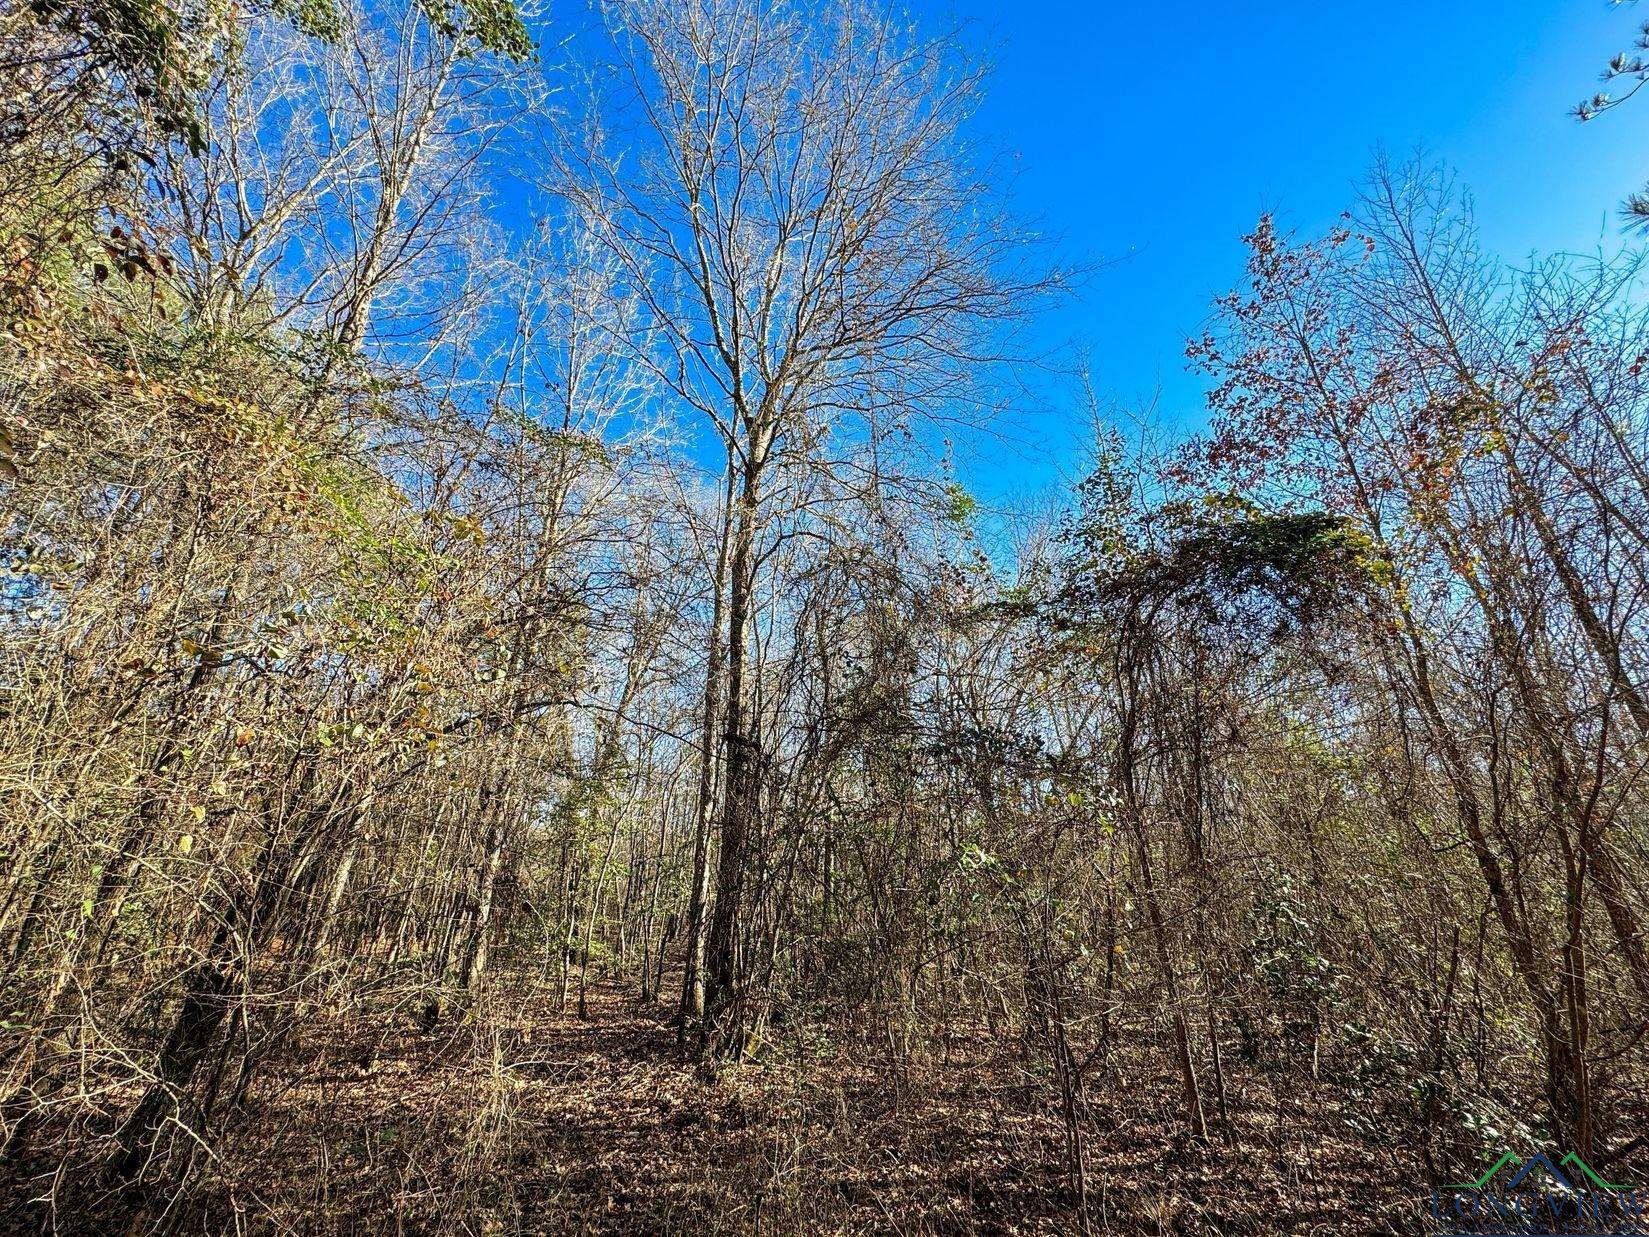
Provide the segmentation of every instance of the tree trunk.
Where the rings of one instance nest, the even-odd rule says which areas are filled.
[[[738,508],[730,566],[727,637],[727,684],[724,732],[725,783],[720,826],[720,851],[716,877],[716,895],[707,948],[708,990],[706,1012],[709,1023],[700,1045],[718,1054],[737,1057],[743,1050],[744,1016],[740,986],[739,942],[747,837],[756,806],[757,761],[746,692],[745,677],[754,586],[754,546],[759,500],[760,468],[757,443],[751,443],[752,454],[745,464],[743,491]]]
[[[709,890],[709,843],[713,814],[719,743],[714,739],[721,705],[723,607],[727,586],[735,477],[734,462],[730,450],[725,471],[725,490],[713,585],[713,607],[701,713],[700,772],[694,819],[694,846],[683,982],[678,1025],[678,1044],[684,1043],[689,1023],[702,1020],[705,1010],[705,924]]]

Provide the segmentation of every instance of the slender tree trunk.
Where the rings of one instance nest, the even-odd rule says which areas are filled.
[[[605,886],[616,848],[621,818],[615,814],[608,841],[589,901],[582,941],[578,994],[578,1017],[582,1020],[587,1018],[587,985],[588,967],[597,917],[605,896]]]
[[[707,946],[708,987],[706,1013],[711,1025],[702,1042],[712,1052],[734,1056],[742,1052],[744,1035],[739,950],[743,886],[747,869],[746,843],[757,802],[757,760],[748,709],[746,674],[754,585],[754,547],[760,487],[759,443],[753,443],[745,465],[743,489],[737,511],[730,565],[727,637],[727,687],[724,711],[725,776],[715,903]]]
[[[709,891],[709,843],[714,812],[716,776],[720,746],[716,736],[720,708],[724,658],[722,639],[733,512],[735,469],[730,448],[726,466],[720,535],[714,572],[712,618],[701,709],[699,782],[695,808],[693,863],[686,930],[685,963],[678,1024],[678,1043],[684,1043],[688,1025],[702,1020],[705,1012],[705,971],[706,915]]]
[[[494,821],[489,833],[480,876],[474,920],[460,963],[459,984],[467,992],[472,992],[486,970],[488,945],[497,877],[501,868],[507,830],[507,821],[501,818]]]

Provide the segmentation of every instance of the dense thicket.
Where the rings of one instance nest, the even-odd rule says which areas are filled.
[[[407,8],[240,15],[156,113],[106,20],[57,5],[1,13],[0,511],[8,576],[0,597],[0,1047],[5,1179],[59,1222],[217,1225],[230,1149],[272,1094],[325,1070],[340,1027],[401,1025],[464,1038],[499,1070],[498,1005],[534,993],[582,1017],[594,984],[619,983],[679,1028],[680,1051],[707,1064],[878,1054],[907,1079],[980,1027],[1017,1048],[1025,1105],[1058,1121],[1068,1214],[1094,1223],[1097,1100],[1172,1077],[1180,1131],[1192,1145],[1232,1138],[1247,1096],[1310,1092],[1322,1123],[1426,1182],[1457,1180],[1486,1153],[1547,1143],[1625,1171],[1649,1093],[1649,840],[1639,788],[1649,750],[1649,336],[1634,257],[1507,269],[1480,254],[1458,194],[1428,168],[1379,168],[1343,228],[1307,244],[1258,226],[1247,275],[1191,351],[1215,386],[1210,431],[1161,454],[1106,428],[1064,515],[1001,534],[928,448],[949,421],[980,419],[1013,322],[1059,281],[1031,266],[961,137],[979,79],[955,53],[858,8],[710,0],[611,7],[592,80],[527,60],[511,10]],[[482,1087],[451,1225],[507,1170],[506,1103]]]

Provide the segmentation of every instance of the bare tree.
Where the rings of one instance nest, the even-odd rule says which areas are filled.
[[[709,1037],[721,1051],[740,1052],[747,1023],[740,937],[762,755],[750,712],[748,670],[760,542],[774,515],[770,475],[781,453],[812,456],[830,435],[941,411],[960,396],[962,374],[986,355],[990,327],[1019,315],[1036,284],[1017,271],[1018,239],[980,204],[990,199],[961,158],[960,126],[978,94],[979,71],[960,66],[953,43],[916,40],[869,7],[848,4],[827,14],[766,0],[713,0],[709,3],[613,5],[608,13],[624,98],[614,137],[599,127],[567,167],[567,191],[589,213],[628,271],[666,345],[646,357],[667,389],[715,430],[730,459],[725,612],[707,666],[706,719],[719,714],[721,763],[716,879],[707,945]]]

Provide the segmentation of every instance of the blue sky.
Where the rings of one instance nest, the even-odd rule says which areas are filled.
[[[1182,342],[1206,320],[1211,298],[1241,277],[1242,236],[1265,209],[1307,235],[1331,225],[1380,144],[1397,156],[1421,148],[1455,169],[1473,195],[1487,248],[1512,261],[1557,250],[1589,252],[1621,244],[1616,204],[1649,175],[1649,97],[1582,126],[1566,113],[1595,89],[1597,72],[1649,14],[1598,0],[1432,1],[1237,0],[1198,4],[1056,0],[920,0],[916,17],[935,28],[957,21],[996,66],[976,132],[1016,170],[1013,205],[1054,236],[1068,260],[1107,262],[1076,299],[1043,316],[1034,329],[1038,347],[1084,351],[1098,392],[1129,407],[1157,399],[1163,420],[1192,428],[1204,419],[1200,380],[1183,369]],[[1083,428],[1069,383],[1043,376],[1022,406],[1009,442],[957,443],[961,477],[990,503],[1005,503],[1045,491],[1074,466]]]

